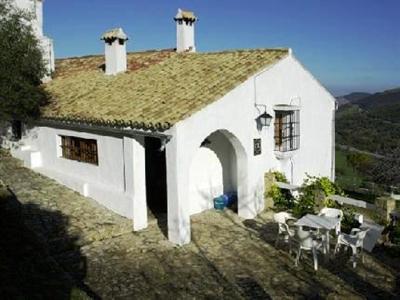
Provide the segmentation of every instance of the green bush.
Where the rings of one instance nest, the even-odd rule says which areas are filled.
[[[327,177],[317,177],[308,175],[301,188],[300,195],[295,204],[293,208],[293,214],[299,218],[307,214],[314,214],[317,207],[321,207],[325,206],[330,207],[338,207],[338,205],[335,201],[328,199],[328,196],[336,194],[343,194],[342,189],[334,183]]]
[[[298,218],[300,218],[305,215],[308,214],[314,214],[315,212],[315,200],[313,195],[309,193],[305,193],[307,194],[302,194],[296,202],[293,208],[293,215]]]
[[[268,192],[267,191],[267,196],[272,198],[274,203],[274,208],[278,211],[283,211],[290,210],[293,208],[294,204],[294,199],[290,191],[280,189],[277,184],[272,184]],[[283,173],[276,171],[272,172],[272,174],[276,181],[288,183],[288,181]]]
[[[344,207],[343,209],[342,207],[343,214],[343,218],[341,222],[341,231],[349,234],[353,228],[359,228],[361,224],[355,219],[355,210],[352,208]]]
[[[277,171],[273,171],[272,173],[276,181],[281,182],[288,183],[288,181],[285,175],[281,172]]]
[[[268,196],[272,198],[274,203],[274,206],[277,211],[283,211],[290,210],[293,208],[294,204],[294,199],[290,192],[290,191],[281,189],[275,184],[273,184],[270,189],[268,193]]]

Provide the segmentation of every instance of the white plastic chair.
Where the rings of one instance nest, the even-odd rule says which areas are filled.
[[[339,218],[340,220],[341,221],[343,218],[343,211],[339,209],[324,207],[324,209],[323,207],[318,215],[321,216],[323,216],[335,218]],[[341,223],[340,221],[335,229],[336,235],[338,235],[341,231]]]
[[[350,246],[352,250],[352,254],[353,268],[357,267],[356,266],[356,260],[358,252],[358,249],[360,249],[361,259],[362,257],[362,262],[364,262],[363,249],[363,243],[366,235],[369,229],[363,230],[357,228],[353,228],[350,234],[347,234],[343,233],[339,234],[337,244],[335,248],[335,255],[340,248],[343,244],[346,248]]]
[[[301,257],[301,254],[302,250],[309,251],[311,251],[313,256],[314,270],[317,271],[318,269],[318,260],[317,251],[319,251],[322,247],[323,249],[323,242],[324,241],[315,239],[315,234],[313,231],[309,230],[305,230],[301,227],[298,227],[297,231],[296,229],[295,239],[298,243],[299,246],[297,256],[296,254],[295,266],[298,266],[299,261]]]
[[[285,222],[288,220],[295,220],[295,219],[290,213],[284,212],[281,212],[274,214],[274,221],[278,223],[278,232],[275,244],[275,247],[277,247],[279,242],[280,238],[283,237],[283,239],[287,244],[288,242],[290,247],[291,247],[290,240],[294,235],[295,233],[293,229],[289,228],[288,224]]]

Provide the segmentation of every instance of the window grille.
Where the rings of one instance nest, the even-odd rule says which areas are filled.
[[[275,141],[275,151],[285,152],[294,150],[299,149],[300,143],[300,126],[299,109],[294,111],[275,111],[275,124],[274,122],[275,133],[274,137]]]
[[[98,158],[97,141],[92,139],[85,139],[76,137],[66,136],[61,136],[62,157],[67,159],[98,165]]]

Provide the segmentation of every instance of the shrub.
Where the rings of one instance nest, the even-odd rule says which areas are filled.
[[[352,228],[359,228],[361,224],[355,219],[355,210],[352,208],[344,207],[343,209],[342,207],[343,214],[343,218],[341,222],[341,231],[345,233],[350,233]]]
[[[288,183],[288,181],[285,175],[281,172],[277,171],[273,171],[272,173],[276,181],[287,183]]]
[[[317,177],[308,175],[301,188],[301,193],[293,208],[293,214],[297,217],[301,217],[309,213],[314,215],[316,206],[338,207],[338,204],[334,201],[327,198],[328,196],[336,194],[343,194],[342,189],[334,183],[327,177]]]
[[[272,184],[268,192],[267,191],[267,196],[272,198],[274,203],[274,206],[277,211],[284,211],[292,209],[294,205],[294,199],[290,191],[280,189],[277,184]],[[288,181],[283,173],[276,171],[272,172],[272,174],[276,181],[288,183]]]
[[[305,215],[308,214],[314,214],[315,212],[315,208],[314,210],[315,204],[315,200],[313,195],[309,193],[305,193],[307,194],[302,194],[296,202],[293,208],[293,215],[298,218],[300,218]]]
[[[272,198],[274,203],[274,207],[279,211],[283,211],[292,209],[294,205],[294,199],[290,192],[290,191],[281,189],[275,184],[273,184],[270,189],[268,193],[268,196]]]

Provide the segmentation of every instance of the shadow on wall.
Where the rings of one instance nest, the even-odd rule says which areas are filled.
[[[82,283],[86,275],[86,259],[80,252],[77,242],[78,237],[67,234],[68,218],[57,211],[44,210],[33,204],[22,205],[11,191],[0,186],[0,283],[0,299],[23,299],[27,296],[32,299],[57,299],[84,298],[88,295],[94,298],[99,298]]]

